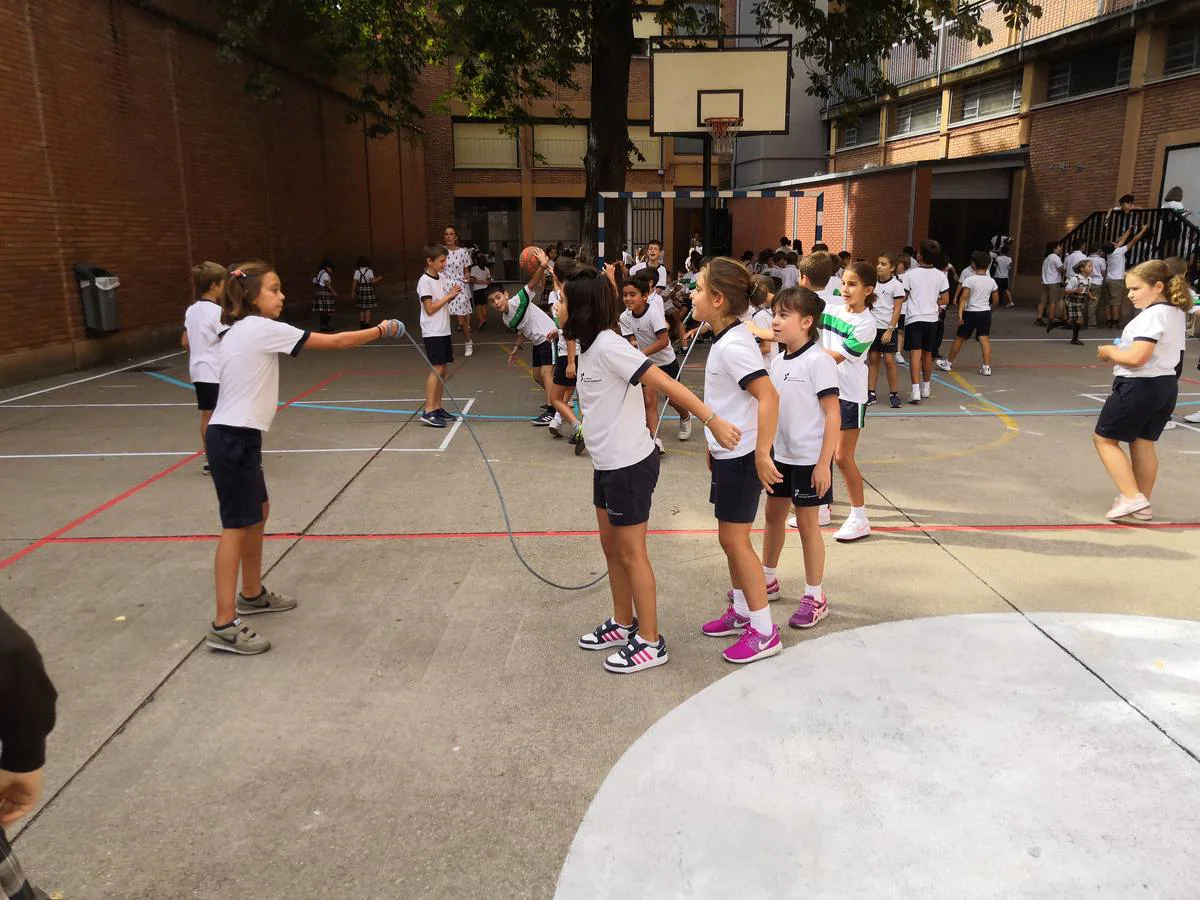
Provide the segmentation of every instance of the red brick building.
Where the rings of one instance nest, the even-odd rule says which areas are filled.
[[[830,148],[827,176],[788,180],[776,185],[824,191],[824,239],[833,249],[868,256],[931,236],[941,240],[958,264],[996,233],[1013,235],[1018,265],[1018,292],[1034,290],[1045,241],[1058,239],[1094,211],[1110,209],[1121,194],[1134,193],[1139,207],[1158,207],[1171,186],[1183,186],[1187,209],[1200,208],[1200,4],[1192,0],[1064,0],[1043,5],[1043,15],[1023,31],[1007,30],[993,3],[983,4],[984,21],[993,29],[993,43],[980,48],[944,32],[929,59],[919,58],[910,46],[899,45],[882,65],[900,92],[885,104],[860,100],[863,110],[856,120],[843,119],[846,107],[832,107],[826,114]],[[775,246],[781,234],[794,234],[808,246],[815,238],[815,200],[733,201],[734,243],[737,250]]]

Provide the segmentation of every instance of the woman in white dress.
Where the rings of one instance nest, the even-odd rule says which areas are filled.
[[[452,284],[457,283],[461,285],[461,291],[449,304],[449,314],[455,318],[465,338],[465,347],[464,356],[469,357],[473,355],[471,323],[473,308],[472,294],[468,282],[468,272],[472,263],[471,251],[459,245],[457,229],[452,225],[445,228],[442,240],[448,251],[445,272]]]

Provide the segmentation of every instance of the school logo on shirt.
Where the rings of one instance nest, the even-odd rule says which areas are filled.
[[[801,375],[790,372],[784,372],[783,377],[783,382],[798,383],[803,384],[808,383],[808,379]]]

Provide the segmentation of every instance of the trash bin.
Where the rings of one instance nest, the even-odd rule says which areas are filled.
[[[117,290],[120,283],[118,277],[108,270],[89,264],[77,264],[74,268],[75,279],[80,291],[83,306],[85,326],[89,332],[101,334],[114,332],[119,329]]]

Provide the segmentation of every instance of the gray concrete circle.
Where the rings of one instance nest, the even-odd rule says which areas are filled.
[[[1029,616],[990,614],[901,621],[846,631],[794,645],[777,659],[738,670],[687,700],[651,727],[623,756],[598,791],[574,839],[558,880],[557,898],[581,898],[947,898],[1192,898],[1200,891],[1200,855],[1194,851],[1200,822],[1200,647],[1200,623],[1149,618],[1056,613]]]

